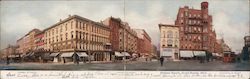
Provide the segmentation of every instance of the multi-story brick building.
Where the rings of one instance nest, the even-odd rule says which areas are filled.
[[[104,25],[101,23],[95,22],[86,18],[81,17],[77,15],[72,15],[74,16],[69,15],[69,17],[59,22],[44,30],[44,42],[45,44],[44,49],[48,51],[59,52],[62,54],[60,55],[63,59],[63,61],[65,57],[67,60],[65,61],[74,61],[76,56],[82,57],[80,56],[85,55],[87,53],[90,59],[96,61],[108,61],[112,58],[109,50],[111,49],[107,48],[110,44],[109,35],[110,37],[110,30],[108,26]]]
[[[180,50],[196,50],[198,51],[203,50],[211,53],[215,52],[216,36],[215,32],[212,28],[212,17],[213,16],[209,15],[208,8],[208,2],[202,2],[201,5],[201,10],[190,8],[187,6],[184,7],[179,9],[176,21],[175,20],[175,25],[177,25],[179,26],[180,36]]]
[[[29,53],[34,51],[36,46],[35,39],[35,35],[41,32],[39,29],[34,29],[29,32],[24,36],[17,40],[17,44],[18,48],[17,47],[17,52],[20,53],[24,54]]]
[[[160,56],[163,57],[164,57],[171,60],[178,60],[179,58],[179,48],[180,44],[179,39],[179,26],[173,25],[159,24],[160,34]]]
[[[140,54],[140,56],[151,57],[153,56],[152,49],[151,38],[150,37],[144,29],[133,29],[137,34],[138,39],[137,42],[137,49],[138,51],[136,52]]]
[[[111,45],[111,47],[113,51],[124,52],[130,53],[130,55],[137,52],[137,36],[136,32],[132,29],[130,27],[128,24],[128,23],[121,21],[121,19],[119,18],[110,17],[101,22],[110,27],[111,31],[110,39],[112,47]]]

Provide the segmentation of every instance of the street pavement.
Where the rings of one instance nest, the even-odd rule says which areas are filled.
[[[214,61],[203,63],[199,63],[199,61],[193,60],[190,60],[186,61],[165,61],[163,66],[160,66],[160,62],[158,61],[134,61],[130,62],[130,61],[125,63],[123,62],[116,62],[110,63],[112,62],[104,63],[84,63],[80,62],[79,64],[67,63],[66,64],[60,63],[12,63],[8,65],[1,63],[0,66],[0,70],[130,70],[128,71],[133,70],[138,71],[142,70],[151,71],[250,71],[250,62],[232,63],[224,63],[220,61]]]

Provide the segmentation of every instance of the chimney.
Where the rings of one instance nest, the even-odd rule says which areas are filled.
[[[63,21],[61,20],[60,18],[59,22]]]
[[[70,13],[68,16],[69,17],[71,17]]]

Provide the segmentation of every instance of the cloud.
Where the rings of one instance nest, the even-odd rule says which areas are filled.
[[[16,40],[23,36],[29,31],[34,28],[39,28],[37,27],[41,25],[40,24],[39,21],[35,18],[34,18],[27,13],[19,13],[19,14],[11,16],[12,17],[2,17],[1,20],[2,20],[1,23],[1,48],[3,44],[4,45],[8,45],[8,43],[10,43],[15,44]]]
[[[234,18],[230,18],[229,15],[222,11],[217,13],[214,16],[213,21],[214,19],[213,25],[214,23],[214,28],[216,29],[217,37],[220,38],[224,38],[225,42],[232,48],[233,48],[233,51],[236,51],[241,50],[244,44],[243,37],[247,34],[248,30],[249,29],[246,29],[249,25],[241,23],[231,23],[230,19],[231,20]]]

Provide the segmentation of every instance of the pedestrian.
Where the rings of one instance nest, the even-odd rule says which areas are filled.
[[[200,61],[200,63],[203,63],[204,62],[204,58],[203,57],[199,57]]]
[[[160,57],[160,62],[161,66],[163,66],[164,58],[162,57]]]
[[[10,64],[8,55],[6,58],[6,64],[9,65]]]
[[[63,63],[66,63],[65,60],[64,56],[63,59]]]

